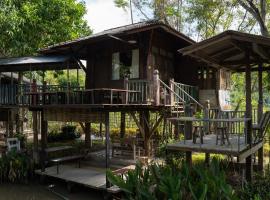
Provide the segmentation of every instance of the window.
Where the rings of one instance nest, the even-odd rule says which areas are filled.
[[[119,52],[113,53],[112,58],[112,80],[117,80],[122,79],[127,76],[130,78],[139,78],[139,50],[137,49],[132,50],[127,52]]]
[[[120,70],[119,57],[119,53],[113,53],[112,58],[112,78],[113,80],[117,80],[120,79]]]

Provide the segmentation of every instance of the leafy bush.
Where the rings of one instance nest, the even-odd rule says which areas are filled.
[[[239,194],[241,199],[255,199],[259,200],[270,199],[270,172],[269,168],[268,168],[265,173],[265,175],[261,175],[257,174],[256,175],[253,182],[251,183],[246,184],[243,189],[239,190]]]
[[[125,138],[134,137],[136,137],[138,130],[135,128],[126,128],[125,131]],[[110,135],[111,139],[115,139],[118,138],[116,139],[120,138],[120,128],[111,128],[110,131]]]
[[[31,174],[32,176],[33,167],[32,163],[28,156],[24,154],[13,151],[12,151],[4,155],[0,158],[0,181],[3,182],[13,182],[11,183],[18,182],[27,182]]]
[[[76,126],[68,125],[62,127],[62,131],[60,133],[55,131],[50,132],[48,135],[48,142],[56,142],[60,141],[73,140],[80,137],[81,136],[80,134],[76,132]]]
[[[17,133],[13,136],[19,139],[18,140],[20,141],[21,148],[24,148],[26,145],[26,136],[22,133]]]
[[[181,166],[175,165],[161,165],[153,164],[145,168],[140,165],[136,166],[135,170],[129,172],[123,177],[115,175],[110,171],[107,172],[109,180],[112,184],[116,185],[122,189],[126,198],[129,199],[170,199],[174,200],[187,199],[198,199],[202,200],[207,199],[225,199],[229,200],[238,199],[234,193],[234,191],[230,185],[226,181],[225,173],[224,172],[216,159],[214,159],[210,164],[209,168],[198,164],[191,167],[181,162]]]

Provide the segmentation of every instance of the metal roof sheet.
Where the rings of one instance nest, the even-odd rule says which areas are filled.
[[[28,57],[22,57],[4,58],[0,59],[0,66],[5,65],[26,65],[35,64],[52,63],[62,63],[67,61],[71,58],[68,56],[30,56]]]
[[[0,72],[12,72],[25,71],[29,71],[34,70],[32,71],[41,70],[55,70],[68,69],[66,68],[73,69],[78,68],[78,64],[75,59],[71,56],[58,55],[52,56],[45,55],[41,55],[39,56],[19,57],[8,58],[4,58],[0,59]]]

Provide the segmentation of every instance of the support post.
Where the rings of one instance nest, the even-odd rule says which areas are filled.
[[[37,115],[37,111],[33,111],[32,113],[33,123],[33,158],[36,164],[38,163],[38,130]]]
[[[121,139],[123,139],[125,135],[125,127],[126,129],[125,125],[126,119],[125,120],[126,113],[125,112],[121,112],[121,116],[120,129],[120,135]]]
[[[124,80],[124,89],[127,90],[129,89],[128,82],[128,77],[125,77]],[[127,104],[128,104],[129,97],[129,93],[127,92],[125,92],[124,103]]]
[[[106,112],[105,115],[105,132],[106,140],[105,138],[106,149],[105,154],[106,152],[106,170],[110,169],[109,168],[109,164],[110,150],[109,143],[110,145],[110,141],[109,130],[110,132],[109,128],[110,130],[109,123],[110,123],[109,120],[109,112]],[[107,175],[106,176],[106,188],[109,188],[110,186],[110,184],[108,180]]]
[[[41,169],[43,173],[45,170],[45,166],[46,154],[45,150],[47,147],[47,137],[48,127],[48,123],[44,118],[44,113],[42,110],[40,114],[41,116],[41,151],[40,155]]]
[[[205,119],[209,119],[210,102],[208,99],[205,103],[205,107],[203,109],[203,118]],[[205,134],[210,132],[210,123],[208,122],[204,122],[204,130]]]
[[[159,76],[159,72],[158,70],[154,70],[153,79],[153,84],[154,98],[154,102],[156,106],[160,105],[160,85]]]
[[[32,113],[33,125],[33,158],[35,163],[37,164],[38,162],[38,131],[38,115],[37,111],[33,111]],[[37,86],[36,79],[33,79],[31,85],[31,92],[37,92]],[[32,96],[31,103],[32,105],[36,105],[38,100],[38,96]],[[32,72],[31,75],[32,77]]]
[[[258,69],[258,93],[259,97],[258,106],[258,112],[257,116],[258,122],[259,123],[262,117],[263,111],[263,97],[262,74],[263,64],[259,64]],[[258,151],[258,165],[259,171],[263,172],[263,157],[264,159],[263,152],[263,145]],[[259,133],[261,138],[262,136],[263,138],[263,134],[261,130]]]
[[[87,122],[85,124],[85,147],[88,148],[92,146],[91,137],[91,123]]]
[[[149,152],[150,146],[150,130],[148,125],[149,125],[150,118],[150,114],[149,111],[143,111],[141,112],[140,113],[140,124],[143,129],[144,138],[144,142],[145,156],[150,156],[150,150]]]
[[[251,96],[251,67],[249,63],[249,55],[247,55],[247,59],[248,63],[247,63],[245,76],[246,92],[246,113],[245,117],[248,118],[250,118],[251,120],[247,121],[246,126],[247,143],[249,146],[249,148],[252,148],[252,111]],[[252,181],[252,155],[251,155],[246,158],[246,178],[248,182]]]
[[[170,79],[170,87],[171,91],[169,91],[170,97],[170,105],[173,106],[175,105],[174,99],[174,95],[172,91],[174,91],[174,79]],[[166,102],[166,98],[165,96],[165,100]]]
[[[9,128],[8,134],[9,132],[8,137],[13,137],[14,133],[13,126],[13,119],[14,121],[13,116],[13,111],[14,110],[10,109],[8,111],[8,130]]]

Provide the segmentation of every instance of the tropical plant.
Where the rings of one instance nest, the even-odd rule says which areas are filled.
[[[80,137],[81,136],[80,133],[76,132],[76,126],[68,125],[62,127],[62,131],[60,132],[56,131],[58,130],[54,130],[50,132],[49,131],[48,138],[48,142],[55,142],[62,141],[73,140]]]
[[[243,189],[239,190],[239,195],[241,199],[252,199],[257,200],[266,199],[270,199],[270,172],[269,168],[265,170],[265,175],[260,174],[256,174],[252,183],[247,183],[244,187]]]
[[[0,158],[0,181],[3,182],[13,182],[11,183],[18,182],[27,182],[33,171],[33,165],[29,157],[25,154],[14,151],[11,151],[4,155]]]
[[[213,159],[208,168],[201,164],[197,164],[191,167],[183,162],[179,163],[163,165],[152,164],[146,167],[142,167],[139,163],[134,170],[129,172],[122,177],[115,175],[110,171],[107,172],[109,180],[112,184],[116,185],[122,189],[126,198],[129,199],[170,199],[174,200],[185,199],[198,199],[202,200],[207,199],[225,199],[229,200],[238,199],[230,185],[226,181],[225,173],[218,160],[217,159]]]

